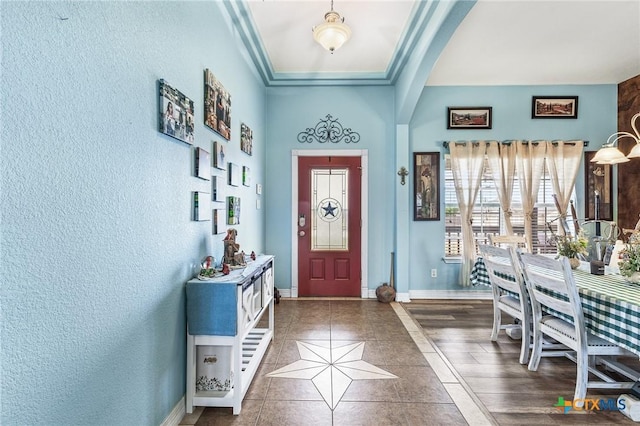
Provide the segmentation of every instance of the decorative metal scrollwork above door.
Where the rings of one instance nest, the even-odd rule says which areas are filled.
[[[357,143],[360,141],[360,137],[359,133],[352,131],[351,128],[345,128],[339,123],[337,118],[335,119],[328,113],[325,120],[321,120],[312,128],[308,128],[304,131],[299,133],[297,138],[300,143],[311,143],[315,141],[321,143],[328,143],[326,142],[337,143],[341,142],[348,143]]]

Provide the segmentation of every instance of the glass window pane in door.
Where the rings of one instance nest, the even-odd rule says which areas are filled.
[[[348,169],[311,169],[311,251],[348,251]]]

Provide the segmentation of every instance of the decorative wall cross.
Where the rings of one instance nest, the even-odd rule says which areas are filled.
[[[405,185],[406,182],[405,181],[406,176],[410,173],[408,171],[403,165],[400,170],[396,173],[401,177],[401,185]]]

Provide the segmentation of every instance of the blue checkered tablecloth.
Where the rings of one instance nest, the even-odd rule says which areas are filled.
[[[475,262],[472,268],[470,275],[470,281],[474,286],[479,285],[483,285],[490,286],[491,284],[488,272],[485,265],[482,257],[478,257]]]
[[[592,333],[635,353],[640,356],[640,285],[629,283],[620,275],[594,275],[581,270],[573,270],[574,275],[582,303],[586,327]],[[490,285],[489,276],[482,258],[477,258],[471,273],[471,282],[475,285]]]
[[[574,274],[582,303],[587,329],[598,336],[613,342],[635,353],[640,355],[640,285],[626,282],[621,275],[593,275],[587,272],[576,270]]]

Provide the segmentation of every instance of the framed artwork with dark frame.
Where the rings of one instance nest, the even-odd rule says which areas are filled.
[[[598,220],[613,221],[613,203],[612,196],[613,192],[612,177],[612,165],[598,164],[591,162],[596,153],[595,151],[584,152],[585,168],[585,219],[590,220],[596,219],[596,195],[597,193],[598,215]]]
[[[578,113],[578,96],[532,96],[532,119],[543,118],[577,119]]]
[[[440,152],[415,152],[413,160],[414,185],[413,208],[415,221],[430,220],[436,221],[440,220],[440,184],[439,180],[440,172]]]
[[[447,129],[492,129],[492,107],[447,107]]]

